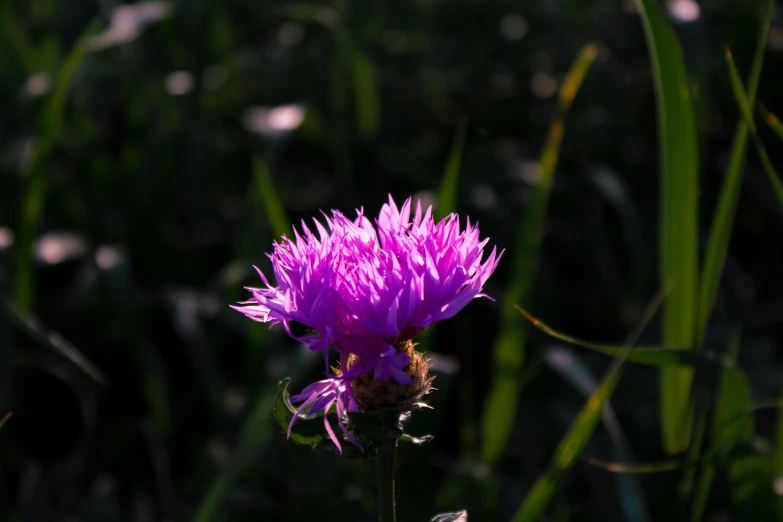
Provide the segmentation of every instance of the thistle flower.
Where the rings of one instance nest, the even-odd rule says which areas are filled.
[[[270,256],[277,286],[272,285],[261,270],[257,270],[265,288],[248,288],[253,297],[233,307],[253,320],[282,325],[287,333],[313,350],[323,350],[327,378],[308,386],[290,400],[301,404],[291,423],[308,407],[310,415],[323,411],[325,429],[339,450],[341,445],[326,415],[334,404],[342,433],[357,446],[362,447],[345,426],[346,412],[392,407],[407,409],[431,389],[426,360],[415,349],[412,340],[419,332],[439,321],[453,317],[474,298],[487,296],[482,293],[483,286],[495,269],[502,254],[495,249],[483,260],[488,238],[480,241],[478,226],[467,221],[463,231],[455,213],[435,224],[430,206],[423,214],[419,201],[411,220],[411,198],[400,207],[389,196],[373,226],[360,208],[352,221],[337,211],[323,215],[327,228],[314,219],[315,234],[302,222],[302,234],[294,229],[294,240],[283,237]],[[296,336],[290,327],[295,322],[309,327],[316,335]],[[329,346],[339,353],[339,367],[329,370]]]

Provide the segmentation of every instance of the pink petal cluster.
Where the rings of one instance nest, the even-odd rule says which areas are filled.
[[[374,226],[359,209],[353,221],[337,211],[324,216],[327,227],[314,219],[315,234],[302,221],[302,234],[294,229],[294,241],[286,238],[274,244],[274,252],[270,256],[277,285],[272,285],[261,271],[257,269],[265,288],[248,288],[253,298],[233,307],[252,319],[273,325],[281,323],[290,336],[306,344],[313,350],[324,350],[328,378],[312,384],[291,399],[293,403],[303,402],[291,423],[309,406],[309,413],[326,412],[335,404],[341,429],[348,439],[358,444],[343,424],[344,413],[358,409],[349,384],[353,379],[371,372],[374,379],[408,383],[412,380],[403,370],[408,362],[408,355],[396,351],[395,344],[415,337],[420,331],[439,321],[454,316],[474,298],[483,296],[482,287],[495,269],[501,256],[494,248],[486,259],[482,260],[488,239],[480,240],[478,226],[467,222],[463,231],[456,213],[435,224],[430,206],[423,214],[419,201],[411,220],[411,198],[398,208],[390,196],[389,202],[383,206]],[[329,345],[338,352],[343,373],[339,376],[329,373]],[[315,331],[316,335],[296,336],[291,329],[291,322],[300,323]],[[339,449],[339,440],[324,414],[325,429]],[[356,354],[358,362],[347,369],[348,354]]]

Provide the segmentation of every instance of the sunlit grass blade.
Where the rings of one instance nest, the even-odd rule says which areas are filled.
[[[776,133],[779,138],[783,141],[783,123],[772,113],[767,110],[763,105],[759,104],[757,108],[758,111],[761,115],[766,124]],[[749,94],[748,92],[749,102],[753,102],[753,96],[751,95],[755,93],[749,89]]]
[[[593,466],[598,467],[613,473],[620,473],[641,474],[669,472],[677,470],[682,467],[682,460],[672,459],[660,462],[637,463],[611,462],[591,457],[581,457],[581,461],[585,462]]]
[[[284,235],[291,235],[292,229],[285,212],[278,194],[276,190],[268,167],[262,158],[256,157],[253,162],[253,173],[255,185],[258,196],[258,200],[262,205],[275,237],[279,238]]]
[[[2,304],[8,318],[31,337],[56,353],[64,357],[101,385],[106,385],[108,381],[106,375],[75,347],[58,333],[50,330],[41,324],[38,319],[8,298],[4,298]]]
[[[601,382],[590,396],[586,403],[558,446],[548,468],[536,481],[517,512],[511,522],[532,522],[537,520],[549,503],[558,486],[566,474],[578,459],[592,436],[597,424],[602,416],[604,408],[614,391],[620,376],[625,353],[614,361]],[[627,347],[626,354],[631,349]]]
[[[660,347],[637,347],[627,354],[627,361],[642,364],[661,367],[675,367],[682,366],[712,370],[731,369],[733,365],[732,361],[718,355],[703,351],[686,350],[679,347],[672,348]],[[615,357],[621,354],[626,350],[625,346],[593,343],[571,336],[558,331],[522,309],[518,308],[521,314],[537,328],[551,336],[567,343],[583,347],[610,356]]]
[[[59,137],[63,124],[64,110],[68,92],[75,74],[85,57],[88,43],[99,25],[94,21],[83,32],[63,62],[55,78],[52,91],[45,104],[37,124],[35,140],[26,173],[27,181],[23,197],[16,251],[16,298],[18,305],[25,309],[29,309],[32,303],[34,287],[34,276],[32,262],[32,245],[43,211],[49,180],[47,165],[53,149]]]
[[[439,220],[456,211],[458,187],[458,181],[467,130],[467,119],[462,119],[459,123],[453,139],[452,145],[442,177],[435,210],[436,218]]]
[[[696,347],[700,347],[714,303],[722,271],[724,266],[737,206],[745,163],[747,141],[749,128],[746,119],[741,119],[737,126],[725,176],[712,224],[704,256],[699,287],[698,320],[696,327],[697,342]],[[755,99],[762,67],[769,25],[771,19],[773,2],[769,0],[766,5],[748,82],[748,104],[752,105]]]
[[[666,347],[691,347],[694,339],[696,305],[698,244],[697,230],[698,146],[694,110],[681,45],[661,7],[650,0],[637,0],[646,36],[656,90],[660,155],[661,186],[660,211],[660,276],[663,283],[672,286],[669,296],[663,305],[663,342]],[[661,410],[664,447],[670,454],[686,449],[690,436],[690,390],[693,373],[691,369],[666,368],[662,370],[661,389]]]
[[[193,522],[214,522],[224,519],[225,509],[225,503],[235,483],[243,472],[250,464],[271,433],[272,424],[271,420],[276,391],[266,392],[259,395],[250,410],[250,414],[241,429],[238,442],[225,467],[211,485],[206,495],[197,510],[193,518]]]
[[[732,85],[733,91],[741,112],[751,130],[752,139],[762,164],[763,169],[766,174],[776,196],[781,209],[783,212],[783,185],[778,174],[771,163],[765,148],[759,137],[754,123],[749,101],[743,87],[734,63],[731,51],[727,48],[725,53],[727,64],[732,81]]]
[[[5,425],[12,416],[12,412],[8,412],[2,420],[0,420],[0,429]]]
[[[525,358],[526,326],[515,313],[514,305],[527,306],[536,275],[546,212],[564,130],[564,118],[588,70],[598,53],[598,48],[591,43],[582,49],[563,82],[560,89],[558,113],[550,126],[540,160],[539,175],[529,207],[522,217],[512,259],[513,275],[502,301],[501,321],[498,336],[493,347],[493,373],[492,384],[486,398],[483,410],[481,458],[487,464],[492,465],[497,461],[508,442],[519,397],[520,385],[519,375]]]

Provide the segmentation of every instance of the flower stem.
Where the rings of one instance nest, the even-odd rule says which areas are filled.
[[[398,442],[395,438],[394,440],[384,442],[379,449],[378,458],[376,462],[376,476],[378,492],[379,510],[379,522],[396,522],[395,499],[395,484],[394,480],[396,451]]]

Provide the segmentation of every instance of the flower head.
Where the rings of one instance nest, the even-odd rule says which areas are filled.
[[[343,413],[367,407],[368,394],[356,387],[374,381],[405,386],[406,394],[419,395],[429,391],[429,381],[426,377],[426,364],[410,342],[419,332],[437,322],[454,316],[474,298],[483,296],[483,286],[495,269],[502,254],[494,248],[484,260],[484,249],[489,239],[479,240],[478,226],[467,221],[463,230],[455,213],[435,224],[430,206],[424,213],[418,201],[411,220],[411,198],[398,208],[390,196],[373,225],[359,209],[353,221],[337,211],[324,216],[326,227],[314,219],[315,234],[302,221],[302,234],[294,229],[294,241],[285,237],[274,245],[274,251],[270,256],[277,286],[272,285],[258,268],[264,288],[249,288],[252,298],[233,307],[253,320],[275,324],[282,323],[287,333],[313,350],[323,350],[326,363],[327,380],[312,384],[291,400],[302,403],[300,411],[309,406],[310,413],[327,412],[334,403],[342,432],[358,445],[343,425]],[[328,351],[331,345],[340,355],[340,369],[329,373]],[[292,322],[300,323],[315,331],[316,335],[296,336],[291,329]],[[339,449],[339,441],[325,417],[325,428]],[[385,387],[375,383],[376,390]],[[357,407],[357,392],[361,399]]]

